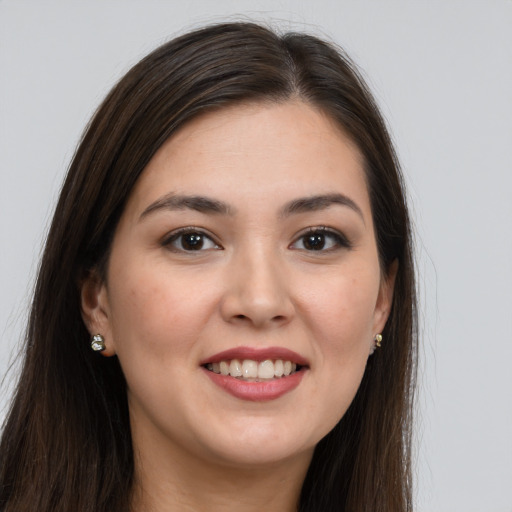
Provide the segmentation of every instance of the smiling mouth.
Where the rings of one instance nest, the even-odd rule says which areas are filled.
[[[261,382],[270,381],[287,377],[302,370],[307,367],[298,364],[289,360],[278,359],[274,360],[269,359],[261,361],[246,359],[242,360],[238,359],[233,359],[229,360],[222,360],[218,362],[208,363],[204,364],[203,367],[214,373],[232,377],[241,380],[251,382]]]

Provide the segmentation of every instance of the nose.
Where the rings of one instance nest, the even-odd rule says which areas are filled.
[[[230,323],[252,326],[256,328],[269,328],[281,326],[287,324],[294,317],[294,308],[289,291],[291,283],[285,268],[277,255],[271,251],[260,250],[249,253],[242,253],[234,256],[227,271],[225,282],[225,290],[221,302],[221,314],[224,320]]]

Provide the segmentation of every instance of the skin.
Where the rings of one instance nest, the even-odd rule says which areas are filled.
[[[139,511],[230,510],[241,505],[244,510],[295,510],[300,489],[316,443],[338,423],[356,394],[376,334],[384,329],[391,303],[395,273],[384,279],[378,258],[369,200],[360,152],[326,116],[301,101],[239,106],[204,115],[186,125],[159,149],[134,187],[115,234],[105,283],[92,274],[82,287],[83,317],[91,333],[102,332],[107,344],[106,356],[117,354],[126,377],[135,456],[136,484],[133,509]],[[310,366],[297,388],[275,400],[260,402],[237,399],[212,383],[199,363],[216,353],[241,345],[252,347],[285,347],[307,358]],[[201,212],[190,208],[154,207],[171,194],[201,195],[228,204],[228,213]],[[328,203],[313,210],[283,214],[283,210],[292,200],[340,193],[353,204]],[[182,238],[169,236],[178,229],[190,227],[204,234],[202,250],[183,250]],[[335,234],[318,233],[325,248],[313,251],[305,242],[305,230],[326,227]]]

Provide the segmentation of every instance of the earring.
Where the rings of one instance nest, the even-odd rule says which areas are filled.
[[[380,334],[376,334],[374,338],[374,342],[371,347],[370,350],[370,355],[371,355],[375,352],[376,348],[380,348],[381,347],[381,343],[383,338],[381,334],[379,333]]]
[[[105,350],[106,348],[105,341],[104,337],[100,334],[96,334],[91,337],[91,343],[90,345],[93,351],[97,352],[101,352]]]

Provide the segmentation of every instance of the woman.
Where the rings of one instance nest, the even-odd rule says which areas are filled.
[[[330,511],[411,511],[410,448],[415,355],[415,291],[409,222],[399,168],[384,123],[364,83],[345,56],[315,37],[298,34],[279,36],[259,25],[234,23],[208,27],[182,36],[160,47],[130,70],[104,101],[89,126],[73,160],[59,200],[41,264],[28,329],[24,368],[2,438],[0,470],[0,502],[3,511],[97,511],[224,510],[239,506],[247,510]]]

